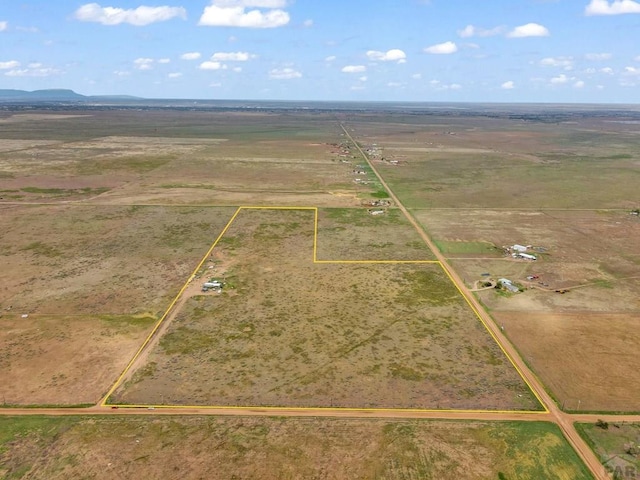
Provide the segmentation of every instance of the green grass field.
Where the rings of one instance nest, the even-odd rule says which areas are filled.
[[[517,423],[357,420],[319,419],[188,417],[51,417],[0,417],[0,476],[7,480],[24,478],[37,479],[89,478],[93,479],[134,478],[144,475],[148,478],[223,479],[235,478],[288,479],[316,478],[320,474],[327,479],[357,478],[458,480],[463,479],[541,479],[588,480],[593,479],[554,425],[542,422]]]

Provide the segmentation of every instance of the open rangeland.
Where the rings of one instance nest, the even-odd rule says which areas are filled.
[[[66,405],[95,404],[106,392],[157,320],[149,316],[97,315],[31,315],[27,318],[5,314],[0,317],[0,399],[4,405]]]
[[[474,115],[440,116],[375,115],[347,118],[348,126],[399,199],[409,208],[462,279],[475,294],[564,408],[587,410],[638,411],[640,393],[633,378],[637,323],[640,313],[640,220],[629,212],[637,206],[637,186],[640,179],[637,125],[624,120],[622,112],[607,116],[557,111],[555,118],[547,112],[542,115],[512,113],[507,116],[488,111],[481,123]],[[516,260],[504,254],[501,247],[516,244],[535,246],[536,261]],[[503,277],[512,280],[522,292],[514,294],[487,287]]]
[[[501,211],[473,210],[418,210],[416,215],[435,239],[450,251],[444,251],[470,288],[486,278],[508,278],[522,288],[522,293],[510,294],[493,289],[482,290],[476,293],[496,321],[504,327],[504,332],[549,388],[560,405],[569,410],[640,411],[640,390],[638,380],[634,379],[636,346],[640,339],[637,322],[640,317],[640,301],[637,294],[640,284],[640,221],[626,211]],[[543,247],[543,251],[532,251],[539,258],[535,261],[516,260],[501,253],[501,246],[515,243]],[[492,246],[484,251],[482,245]]]
[[[314,240],[314,210],[273,210],[247,209],[241,211],[217,245],[199,277],[185,294],[184,305],[152,350],[144,355],[112,396],[109,403],[200,405],[255,405],[496,409],[540,409],[524,381],[498,347],[438,264],[314,264],[312,255]],[[226,283],[222,293],[199,293],[199,283],[215,278]]]
[[[316,114],[219,112],[93,111],[80,116],[59,114],[0,114],[5,120],[0,147],[0,201],[57,201],[80,200],[116,204],[297,205],[355,206],[379,190],[371,174],[354,175],[356,164],[351,147],[340,134],[340,129],[330,114]]]
[[[588,115],[558,124],[547,115],[540,118],[530,115],[519,118],[487,118],[486,114],[477,116],[395,115],[379,115],[348,117],[347,122],[355,138],[366,148],[375,144],[377,152],[371,159],[399,198],[408,208],[635,208],[637,199],[636,186],[639,180],[637,153],[640,141],[635,125],[611,122],[606,119]]]
[[[139,314],[149,312],[156,316],[163,312],[234,212],[231,208],[57,205],[1,205],[0,228],[3,233],[0,239],[0,256],[3,266],[0,272],[0,308],[18,314]]]
[[[105,393],[170,303],[233,213],[234,209],[190,207],[141,207],[66,205],[6,205],[1,207],[0,268],[0,381],[3,404],[66,404],[95,403]]]
[[[352,260],[435,260],[434,256],[414,228],[397,208],[366,207],[368,208],[350,208],[320,209],[318,213],[318,228],[317,259],[321,261]]]
[[[576,423],[576,429],[591,447],[602,463],[605,470],[613,479],[634,480],[640,479],[640,424],[623,422],[607,422],[602,421],[594,423]]]
[[[472,479],[551,478],[561,480],[590,480],[591,476],[562,437],[558,428],[550,423],[348,420],[342,419],[227,417],[115,417],[110,418],[68,417],[0,417],[0,475],[7,479],[27,478],[47,480],[69,478],[104,479],[120,478],[211,479],[247,478],[276,479],[413,478],[447,480]]]

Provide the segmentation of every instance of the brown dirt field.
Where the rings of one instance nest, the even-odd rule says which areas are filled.
[[[192,297],[184,306],[141,368],[111,396],[111,403],[203,405],[262,405],[509,409],[535,409],[537,401],[438,265],[312,264],[313,211],[243,210],[214,250],[213,259],[224,271],[223,279],[228,283],[222,295]]]
[[[94,403],[107,391],[150,330],[156,319],[148,317],[47,316],[39,315],[23,318],[19,315],[5,314],[0,317],[0,398],[3,403],[27,405],[32,404],[67,405]]]
[[[352,420],[318,419],[180,417],[130,418],[1,418],[0,425],[7,433],[0,453],[0,476],[47,480],[72,478],[103,479],[123,478],[208,479],[250,478],[259,479],[355,479],[376,478],[393,480],[406,479],[430,479],[449,480],[498,478],[499,472],[506,478],[552,478],[562,480],[586,480],[591,478],[554,425],[541,422],[516,423]]]
[[[616,314],[587,312],[575,313],[507,312],[492,312],[497,322],[504,325],[504,332],[517,347],[527,362],[550,389],[559,403],[569,410],[577,410],[586,411],[640,411],[640,373],[637,367],[637,346],[640,341],[640,317],[637,312]]]
[[[347,209],[320,209],[318,215],[317,260],[435,260],[434,256],[415,230],[398,209],[392,208],[385,208],[386,214],[375,216],[369,215],[367,207]]]
[[[0,218],[0,254],[3,264],[0,274],[0,308],[12,306],[14,311],[20,313],[68,314],[132,314],[150,312],[155,315],[161,314],[231,217],[235,209],[227,208],[167,207],[121,207],[67,205],[3,206]]]

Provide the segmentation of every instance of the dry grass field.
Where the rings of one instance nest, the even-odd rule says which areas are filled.
[[[415,229],[397,208],[381,208],[358,208],[320,209],[318,217],[318,234],[317,259],[330,261],[345,260],[435,260],[434,255],[420,237]],[[386,213],[379,215],[371,215],[369,211],[382,210]]]
[[[640,138],[634,125],[610,122],[607,118],[586,117],[570,122],[546,122],[505,118],[487,118],[482,115],[465,117],[445,116],[382,115],[349,117],[349,126],[358,140],[365,146],[375,144],[381,147],[385,162],[377,160],[379,170],[406,206],[413,208],[593,208],[636,208]],[[391,165],[388,160],[397,160],[399,165]]]
[[[511,423],[318,419],[182,417],[86,418],[0,417],[0,475],[7,480],[21,478],[50,480],[71,478],[102,479],[122,478],[209,479],[250,478],[270,480],[322,478],[328,480],[350,478],[469,480],[505,478],[531,479],[588,480],[592,478],[554,425],[541,422]]]
[[[637,333],[640,328],[640,317],[639,313],[604,313],[582,312],[565,313],[555,312],[494,312],[493,316],[502,326],[509,339],[517,345],[522,356],[537,373],[553,394],[559,404],[569,411],[640,411],[640,374],[637,367],[637,346],[640,339]]]
[[[149,312],[154,315],[163,313],[188,276],[234,212],[233,208],[55,205],[1,205],[0,228],[4,234],[0,237],[0,253],[4,267],[0,271],[0,307],[19,314],[137,314]]]
[[[62,205],[6,205],[1,207],[0,268],[0,390],[4,404],[73,404],[97,402],[121,371],[229,219],[234,210],[227,208],[173,207],[125,207]]]
[[[239,206],[301,207],[305,209],[243,209],[230,225],[160,330],[110,397],[110,403],[156,405],[318,406],[511,410],[539,410],[541,406],[442,269],[431,252],[395,204],[383,205],[383,215],[370,215],[368,202],[390,198],[340,127],[342,123],[470,288],[484,276],[513,278],[524,289],[512,295],[492,289],[474,293],[565,410],[639,411],[640,386],[635,366],[640,312],[640,220],[628,212],[637,207],[640,164],[638,126],[612,114],[500,112],[495,106],[482,112],[347,113],[278,111],[97,110],[17,113],[0,110],[0,395],[5,405],[74,405],[95,403],[107,392]],[[171,478],[496,478],[591,478],[555,426],[539,422],[509,423],[257,418],[158,417],[0,417],[0,478],[130,478],[140,476]],[[516,243],[545,247],[536,263],[506,259],[499,247]],[[215,277],[226,283],[222,293],[200,293],[200,283]],[[314,214],[318,206],[316,260],[314,264]]]
[[[212,112],[95,111],[85,115],[6,115],[0,146],[0,196],[4,200],[41,201],[84,200],[112,204],[156,204],[354,206],[377,189],[374,183],[354,184],[352,154],[341,155],[342,132],[331,115]]]
[[[465,246],[471,250],[484,242],[498,246],[517,243],[543,246],[547,250],[534,262],[516,261],[504,256],[497,250],[447,254],[455,268],[470,286],[486,271],[494,278],[508,278],[520,283],[526,290],[518,295],[505,295],[493,290],[476,292],[497,322],[505,327],[505,333],[553,393],[559,404],[570,410],[640,411],[640,388],[635,373],[635,350],[640,338],[636,322],[640,316],[640,221],[626,211],[567,211],[417,210],[416,215],[434,238],[438,238],[448,246],[457,245],[460,252]],[[557,294],[555,289],[570,289],[567,294]],[[532,281],[526,280],[531,274],[539,277]]]
[[[313,210],[242,210],[213,252],[213,272],[229,284],[220,295],[197,295],[187,299],[185,305],[138,370],[113,396],[110,403],[201,405],[261,405],[499,409],[535,409],[539,406],[520,377],[437,264],[313,264],[312,259],[313,237]]]
[[[519,283],[525,291],[512,296],[492,289],[475,293],[516,346],[564,408],[597,410],[639,411],[640,388],[632,372],[638,335],[635,323],[640,314],[640,220],[629,212],[638,206],[637,186],[640,181],[639,138],[634,124],[586,116],[564,123],[488,118],[421,118],[397,115],[394,119],[375,117],[350,119],[350,125],[363,146],[376,144],[385,160],[372,159],[397,195],[407,205],[470,288],[487,273],[493,278],[509,278]],[[516,261],[503,255],[501,246],[517,244],[544,247],[536,262]],[[556,289],[569,289],[569,293],[557,294]],[[540,278],[526,280],[531,274]]]
[[[27,318],[5,314],[0,319],[0,398],[5,405],[66,405],[95,404],[106,392],[113,381],[126,365],[155,322],[156,318],[143,316],[71,315],[31,315]]]

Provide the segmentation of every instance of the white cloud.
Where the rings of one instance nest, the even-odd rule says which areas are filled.
[[[456,44],[454,42],[449,41],[434,45],[424,48],[424,52],[432,54],[451,54],[457,52],[458,49]]]
[[[604,73],[608,75],[612,75],[614,72],[614,70],[610,67],[604,67],[600,69],[601,74],[602,73]]]
[[[150,58],[138,58],[133,62],[138,70],[150,70],[153,68],[153,64],[154,60]]]
[[[6,21],[0,21],[0,32],[5,31],[8,27],[8,22]]]
[[[548,29],[542,25],[535,23],[529,23],[514,28],[513,30],[509,32],[507,36],[511,38],[538,37],[545,37],[551,35]]]
[[[515,84],[514,82],[510,80],[511,81],[507,81],[501,84],[501,88],[507,90],[513,89],[515,88]]]
[[[256,57],[256,55],[251,54],[247,52],[217,52],[212,55],[211,60],[214,61],[235,61],[242,62],[247,61]]]
[[[640,68],[638,67],[628,66],[624,68],[624,73],[628,75],[640,75]]]
[[[183,74],[179,72],[173,72],[168,74],[168,78],[179,78],[183,76]]]
[[[304,21],[303,24],[304,27],[309,28],[313,26],[314,25],[314,21],[312,19],[308,19]]]
[[[112,73],[115,75],[121,77],[129,76],[130,74],[130,72],[129,71],[125,71],[117,70]]]
[[[0,62],[0,70],[5,70],[12,69],[16,68],[20,66],[20,62],[14,60],[4,62]]]
[[[325,59],[326,62],[331,62],[335,61],[337,57],[334,55],[330,55],[332,56],[327,56]]]
[[[634,59],[635,61],[639,61],[640,63],[640,54],[638,57],[637,55]]]
[[[361,73],[366,71],[366,66],[362,65],[348,65],[344,67],[340,70],[344,73]]]
[[[63,72],[55,68],[44,67],[40,64],[36,64],[39,66],[23,69],[16,69],[10,70],[4,74],[7,76],[14,77],[47,77],[59,74]]]
[[[188,52],[181,55],[180,58],[184,60],[196,60],[202,57],[200,52]]]
[[[565,74],[561,74],[559,75],[551,78],[550,81],[551,84],[558,85],[567,83],[570,79]]]
[[[242,67],[236,66],[237,67],[233,67],[232,70],[233,72],[238,73],[242,72]]]
[[[406,62],[406,56],[405,52],[399,49],[392,49],[385,52],[380,51],[372,50],[367,51],[366,54],[369,59],[373,61],[397,61],[398,63],[402,63]]]
[[[29,33],[38,33],[39,31],[40,30],[36,27],[31,27],[17,26],[16,29],[17,31]]]
[[[541,66],[556,67],[561,67],[567,70],[572,70],[574,63],[574,59],[571,57],[547,57],[542,59],[539,63]]]
[[[218,82],[212,82],[212,83],[208,85],[211,87],[217,88],[222,86],[222,83]]]
[[[401,87],[403,84],[399,82],[388,82],[387,85],[388,87],[395,88]]]
[[[422,74],[420,73],[416,73],[411,76],[412,79],[418,80],[422,79]]]
[[[219,26],[253,28],[274,28],[283,26],[289,23],[290,19],[289,13],[281,9],[288,3],[284,0],[213,0],[211,4],[205,8],[198,24],[204,26]],[[256,9],[248,10],[246,8],[257,7]],[[267,9],[261,11],[259,8]]]
[[[583,88],[585,86],[585,82],[581,80],[577,80],[573,85],[574,88]]]
[[[366,82],[368,79],[368,77],[366,76],[360,76],[358,80],[362,82]]]
[[[504,27],[500,26],[489,29],[485,29],[477,27],[473,25],[467,25],[464,29],[457,31],[458,35],[462,38],[468,38],[476,36],[479,37],[488,37],[498,35],[504,32]]]
[[[90,3],[82,6],[77,9],[74,14],[74,18],[80,21],[100,23],[104,25],[115,25],[126,23],[136,26],[143,26],[158,22],[166,21],[178,17],[186,20],[186,10],[182,7],[176,7],[162,6],[158,7],[144,6],[140,6],[134,9],[126,9],[111,7],[102,7],[96,3]]]
[[[616,15],[623,14],[640,13],[640,3],[633,0],[613,0],[611,3],[607,0],[592,0],[585,8],[585,15],[589,16],[608,15]]]
[[[612,58],[612,54],[610,53],[587,53],[585,56],[586,59],[592,61],[601,61],[608,60]]]
[[[458,84],[459,83],[443,84],[441,81],[434,79],[429,82],[431,86],[437,90],[458,90],[462,89],[462,85]]]
[[[168,64],[172,61],[168,58],[160,58],[162,59],[158,59],[158,63],[161,64]]]
[[[223,70],[227,69],[227,66],[221,63],[222,62],[212,61],[206,61],[202,63],[201,63],[199,67],[199,69],[204,70]]]
[[[302,74],[298,71],[294,70],[295,69],[288,67],[280,69],[276,68],[269,71],[269,77],[272,79],[286,80],[291,79],[301,78]]]

